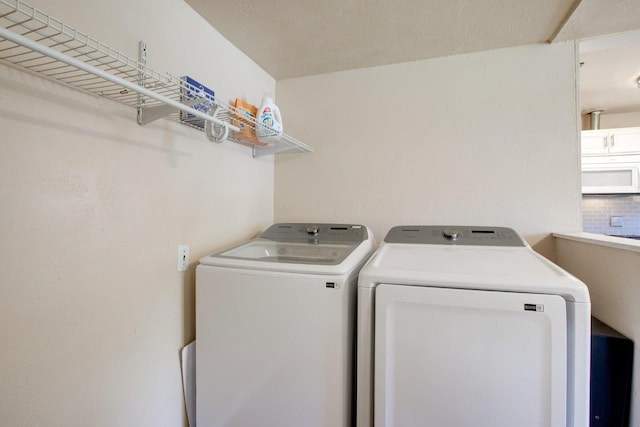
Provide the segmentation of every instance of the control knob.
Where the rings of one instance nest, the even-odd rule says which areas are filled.
[[[445,239],[453,241],[457,240],[460,236],[460,232],[458,230],[446,229],[444,230],[443,231],[443,235]]]

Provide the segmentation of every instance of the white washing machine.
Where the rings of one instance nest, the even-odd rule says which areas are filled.
[[[359,274],[358,293],[357,426],[362,427],[439,426],[446,427],[488,426],[495,427],[584,427],[589,425],[590,319],[590,300],[587,286],[533,251],[517,233],[507,228],[478,227],[404,226],[392,228],[379,248]]]
[[[352,425],[354,419],[356,300],[357,277],[360,269],[376,247],[370,230],[363,225],[327,224],[274,224],[258,238],[234,248],[201,259],[196,272],[196,413],[197,425],[209,427],[223,426],[228,427],[276,426],[335,427]]]

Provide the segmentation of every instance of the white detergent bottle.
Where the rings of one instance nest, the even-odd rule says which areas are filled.
[[[257,137],[260,142],[266,144],[272,144],[276,143],[280,140],[283,133],[283,124],[279,108],[275,104],[271,95],[266,93],[262,100],[259,110],[258,109],[257,121],[259,125],[256,130]]]

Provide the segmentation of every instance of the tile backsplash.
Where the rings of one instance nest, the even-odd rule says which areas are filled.
[[[592,233],[616,235],[640,235],[640,195],[583,195],[582,202],[583,226],[583,231]],[[611,227],[613,217],[613,223],[619,222],[622,226],[616,227]]]

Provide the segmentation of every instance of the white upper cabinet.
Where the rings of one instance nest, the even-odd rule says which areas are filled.
[[[590,131],[581,131],[581,151],[582,155],[608,154],[608,130],[590,130]]]
[[[596,130],[581,131],[581,145],[582,155],[589,155],[640,154],[640,127],[633,127],[629,128],[608,129]]]

